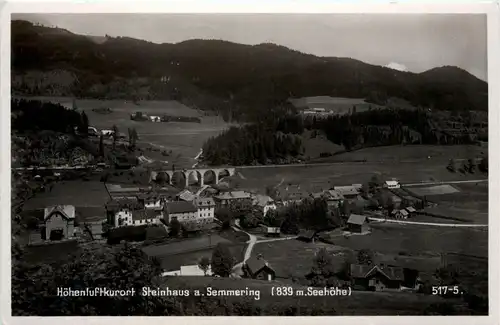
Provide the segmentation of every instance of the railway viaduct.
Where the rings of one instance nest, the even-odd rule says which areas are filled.
[[[204,168],[202,169],[188,169],[172,171],[173,170],[166,170],[152,171],[150,177],[150,181],[156,181],[158,177],[162,177],[167,184],[174,185],[184,185],[186,188],[192,181],[196,182],[200,186],[205,185],[207,178],[211,178],[211,184],[218,184],[222,177],[233,176],[235,173],[235,168]],[[176,184],[173,184],[173,180],[177,180]]]

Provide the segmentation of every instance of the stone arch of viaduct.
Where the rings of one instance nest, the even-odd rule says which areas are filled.
[[[197,184],[201,186],[205,185],[205,181],[209,174],[213,177],[212,184],[218,184],[221,178],[221,177],[232,176],[235,174],[235,168],[204,168],[202,169],[194,169],[180,170],[174,171],[170,170],[152,171],[151,174],[150,181],[154,181],[157,180],[158,175],[163,174],[166,183],[173,185],[173,180],[175,176],[181,176],[183,180],[184,184],[174,184],[177,185],[182,185],[186,188],[189,184],[190,180],[195,179]]]

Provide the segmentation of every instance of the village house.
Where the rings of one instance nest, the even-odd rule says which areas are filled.
[[[213,274],[211,270],[211,266],[209,264],[208,269],[205,273],[197,264],[195,265],[185,265],[181,266],[179,270],[170,271],[164,272],[163,271],[162,276],[212,276]]]
[[[186,189],[177,194],[176,197],[177,200],[182,201],[191,202],[195,200],[196,198],[195,194],[194,194],[190,191]]]
[[[281,231],[280,232],[280,227],[272,227],[265,225],[261,225],[262,229],[265,235],[271,237],[280,237]]]
[[[298,240],[308,242],[314,242],[316,235],[316,231],[312,230],[301,230],[298,235],[297,238]]]
[[[385,180],[384,187],[385,187],[389,189],[397,189],[401,188],[400,183],[396,180],[387,180],[386,182]]]
[[[407,219],[409,215],[408,211],[404,209],[400,209],[398,210],[393,210],[391,213],[392,217],[396,219]]]
[[[411,207],[406,207],[405,209],[408,213],[408,217],[413,217],[411,216],[415,215],[417,210],[413,207],[409,206]]]
[[[369,225],[368,225],[366,216],[362,215],[355,214],[351,214],[347,222],[347,227],[348,231],[355,233],[364,233],[368,231],[369,231]]]
[[[171,222],[172,218],[176,218],[179,222],[190,222],[198,220],[198,210],[196,206],[191,202],[179,201],[175,201],[173,202],[167,202],[165,206],[164,220],[169,224]]]
[[[358,188],[358,184],[352,184],[354,185],[346,186],[334,186],[333,188],[336,192],[347,200],[354,200],[359,198],[361,187],[359,186]]]
[[[115,211],[114,216],[113,223],[114,227],[116,227],[129,226],[133,224],[132,213],[132,209],[128,208],[129,207],[122,206]]]
[[[45,240],[59,240],[66,239],[74,237],[74,231],[75,227],[74,223],[75,219],[75,207],[71,205],[61,205],[57,206],[52,206],[44,208]]]
[[[258,194],[254,196],[253,201],[253,205],[259,207],[263,213],[264,217],[268,212],[270,210],[276,210],[276,205],[271,197],[264,195],[263,195]]]
[[[202,223],[212,223],[214,220],[215,205],[215,201],[211,198],[198,198],[194,200],[194,202],[195,207],[197,207],[198,211],[198,221]]]
[[[264,280],[271,281],[275,279],[276,275],[275,271],[269,264],[269,263],[259,256],[260,257],[252,257],[245,262],[243,267],[243,271],[246,277],[254,279]]]
[[[290,185],[283,188],[278,189],[277,192],[277,196],[279,201],[285,206],[296,203],[301,203],[303,199],[309,197],[309,193],[303,189],[301,189],[300,185]]]
[[[329,208],[338,208],[340,205],[345,199],[343,195],[337,191],[335,190],[329,190],[324,192],[324,196],[327,202]]]
[[[133,221],[132,225],[137,226],[151,224],[159,224],[163,216],[161,212],[161,211],[154,210],[150,209],[145,209],[141,210],[138,210],[132,211],[132,221]]]
[[[213,197],[214,200],[217,206],[226,206],[234,202],[241,202],[248,201],[251,203],[252,198],[251,193],[250,193],[243,191],[231,191],[227,192],[223,192]]]
[[[404,278],[403,269],[399,267],[390,267],[383,265],[370,265],[350,264],[350,273],[352,280],[352,284],[355,289],[360,289],[370,291],[396,290],[400,290]]]
[[[157,195],[143,194],[141,194],[137,196],[137,201],[147,209],[162,209],[164,204],[166,200],[163,198]]]

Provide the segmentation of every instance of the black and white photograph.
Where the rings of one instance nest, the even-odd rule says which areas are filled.
[[[488,14],[480,13],[67,13],[12,13],[10,23],[10,91],[11,317],[23,316],[489,316],[488,163]]]

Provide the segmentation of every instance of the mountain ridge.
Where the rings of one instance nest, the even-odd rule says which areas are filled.
[[[386,101],[390,97],[398,97],[407,100],[416,106],[453,110],[487,110],[487,83],[460,68],[447,66],[433,68],[420,73],[408,72],[370,64],[352,58],[322,57],[304,53],[280,45],[269,43],[246,45],[220,40],[206,40],[196,39],[173,43],[157,43],[126,37],[110,37],[88,36],[62,32],[55,28],[38,26],[26,21],[12,21],[12,69],[18,81],[13,83],[13,91],[27,94],[45,91],[46,87],[59,88],[62,95],[102,98],[117,97],[137,97],[147,99],[174,99],[199,108],[227,112],[240,116],[263,113],[278,105],[283,105],[291,97],[324,96],[362,98],[377,104]],[[39,71],[43,74],[55,70],[64,70],[74,74],[74,81],[63,87],[56,84],[47,87],[25,85],[26,74],[32,71]],[[164,77],[168,77],[169,83],[164,82]]]

